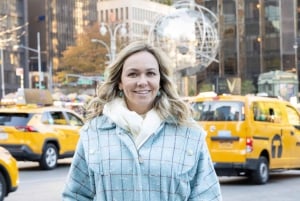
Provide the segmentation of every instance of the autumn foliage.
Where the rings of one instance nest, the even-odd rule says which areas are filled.
[[[93,38],[101,40],[107,44],[109,44],[109,36],[101,36],[99,32],[99,24],[94,24],[96,25],[90,26],[85,28],[83,32],[77,36],[75,45],[67,47],[67,48],[63,53],[58,70],[56,75],[58,76],[58,80],[64,81],[66,74],[75,74],[87,76],[92,76],[103,75],[104,70],[109,60],[108,51],[102,44],[90,42]]]

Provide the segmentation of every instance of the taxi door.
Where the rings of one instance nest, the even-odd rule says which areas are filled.
[[[69,138],[70,150],[73,151],[76,149],[77,143],[79,139],[79,135],[80,129],[83,125],[83,121],[76,115],[70,112],[66,111],[65,110],[65,114],[67,117],[68,125],[67,129],[68,129],[70,133]]]
[[[79,130],[82,125],[82,121],[81,124],[72,124],[71,126],[71,118],[66,112],[62,111],[51,111],[50,114],[52,116],[53,122],[53,126],[56,131],[58,138],[60,142],[60,154],[66,154],[74,152],[79,138]]]
[[[285,168],[289,168],[292,158],[291,154],[290,139],[291,126],[287,123],[285,109],[282,104],[277,103],[279,102],[265,101],[257,101],[253,103],[253,108],[254,120],[252,130],[254,141],[254,145],[253,156],[259,156],[262,150],[266,149],[269,151],[270,159],[270,169]]]
[[[287,122],[285,116],[285,109],[283,104],[279,104],[271,101],[272,102],[264,102],[263,107],[266,112],[266,117],[265,122],[268,126],[265,127],[263,132],[265,132],[269,138],[270,158],[270,169],[277,168],[289,168],[291,165],[293,156],[291,154],[293,150],[291,146],[290,147],[291,141],[291,137],[292,127]]]
[[[292,107],[293,106],[286,105],[287,116],[288,118],[288,123],[291,125],[290,138],[289,142],[290,141],[289,145],[291,150],[291,158],[292,164],[291,162],[291,167],[298,168],[300,168],[300,125],[300,117],[299,113],[296,108]]]

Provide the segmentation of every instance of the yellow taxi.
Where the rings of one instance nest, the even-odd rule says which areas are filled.
[[[216,171],[219,176],[246,176],[256,184],[263,184],[268,181],[270,171],[293,169],[300,169],[300,115],[296,107],[286,101],[277,98],[261,97],[250,95],[243,96],[227,95],[219,95],[221,96],[203,97],[193,97],[190,101],[195,112],[194,119],[200,123],[207,132],[207,142],[214,165]]]
[[[46,170],[55,168],[57,165],[57,160],[63,158],[72,157],[75,151],[76,145],[79,138],[79,130],[83,124],[83,120],[81,116],[72,110],[60,107],[31,105],[19,105],[21,106],[7,107],[0,108],[0,146],[5,147],[17,160],[24,161],[37,161],[42,169]]]
[[[2,200],[12,192],[16,191],[18,187],[19,183],[19,173],[18,169],[17,162],[9,152],[9,151],[2,147],[0,147],[0,200]]]

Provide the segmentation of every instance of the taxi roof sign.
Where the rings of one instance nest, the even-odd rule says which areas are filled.
[[[50,91],[49,90],[39,89],[19,88],[16,94],[16,104],[34,104],[46,106],[53,105],[53,99]]]

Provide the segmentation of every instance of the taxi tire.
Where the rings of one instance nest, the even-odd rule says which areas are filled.
[[[39,163],[41,168],[45,170],[49,170],[54,169],[57,165],[58,156],[58,152],[56,146],[54,144],[48,143],[50,144],[46,144],[41,158]]]
[[[252,183],[257,184],[266,184],[269,179],[269,166],[268,161],[265,156],[261,156],[258,160],[258,163],[256,169],[251,172],[250,178],[252,182]]]
[[[6,181],[2,173],[0,171],[0,201],[3,201],[7,193],[7,186]]]

